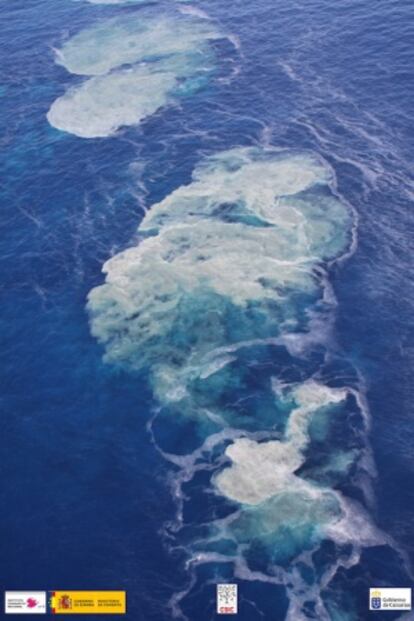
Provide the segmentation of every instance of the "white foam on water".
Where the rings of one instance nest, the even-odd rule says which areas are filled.
[[[147,429],[150,434],[152,442],[156,449],[162,456],[167,461],[179,468],[178,474],[170,480],[170,484],[172,492],[172,496],[175,500],[176,504],[176,522],[173,527],[173,530],[177,530],[181,527],[183,520],[183,509],[186,496],[182,486],[192,480],[197,472],[208,470],[214,470],[215,466],[210,463],[206,463],[205,458],[209,456],[217,447],[229,441],[233,441],[242,436],[244,432],[230,428],[224,429],[207,437],[201,445],[193,451],[184,455],[175,455],[162,450],[158,445],[155,438],[153,430],[153,425],[156,415],[147,423]],[[268,437],[268,433],[257,432],[250,435],[255,440],[259,440]]]
[[[105,137],[114,134],[121,126],[134,125],[153,113],[167,103],[169,91],[176,85],[176,75],[169,73],[154,73],[145,66],[135,68],[123,70],[105,76],[92,78],[81,85],[70,89],[53,103],[47,115],[49,123],[58,129],[83,138]]]
[[[53,103],[47,115],[49,123],[58,129],[83,138],[108,137],[124,126],[135,125],[178,97],[199,89],[214,69],[214,56],[208,42],[223,37],[212,24],[198,17],[162,16],[157,18],[137,13],[101,21],[69,39],[60,50],[55,50],[56,62],[66,68],[70,73],[92,77],[79,85],[73,86]]]
[[[188,186],[181,187],[149,210],[140,227],[142,231],[162,228],[177,223],[192,223],[204,218],[218,219],[228,206],[234,206],[239,215],[255,217],[264,224],[272,225],[279,234],[279,243],[300,249],[297,255],[312,260],[315,266],[318,260],[338,257],[347,246],[352,219],[350,210],[332,194],[317,194],[318,189],[333,185],[334,179],[331,169],[310,153],[281,153],[276,151],[247,148],[228,151],[209,158],[195,169],[192,183]]]
[[[287,492],[305,495],[310,500],[318,497],[323,493],[309,482],[294,474],[305,461],[304,451],[309,443],[308,425],[312,416],[321,407],[338,403],[346,398],[347,392],[343,389],[331,389],[310,380],[292,391],[290,396],[299,405],[290,414],[284,439],[280,441],[256,442],[246,438],[237,439],[225,450],[232,463],[231,467],[225,468],[215,479],[215,483],[220,493],[240,503],[256,505],[278,494]]]
[[[156,446],[162,455],[178,470],[170,482],[177,509],[176,519],[167,532],[177,534],[185,527],[184,507],[188,497],[185,486],[202,470],[213,476],[207,491],[234,503],[235,509],[226,518],[210,520],[211,532],[188,544],[190,584],[170,601],[173,615],[182,616],[180,603],[196,584],[196,566],[232,562],[236,578],[285,585],[289,598],[288,621],[305,619],[304,604],[312,599],[320,621],[330,621],[321,593],[340,567],[348,568],[358,562],[361,547],[389,543],[373,525],[363,508],[328,485],[316,484],[300,474],[310,443],[310,425],[318,411],[333,417],[349,397],[354,397],[362,415],[365,433],[370,420],[364,399],[354,388],[331,388],[313,378],[293,385],[275,378],[269,387],[287,417],[283,434],[274,425],[255,433],[231,425],[219,397],[210,410],[196,405],[193,382],[215,382],[238,382],[239,364],[251,347],[284,346],[292,355],[305,358],[308,350],[321,345],[329,352],[332,318],[329,313],[337,304],[327,276],[330,264],[348,254],[355,244],[353,211],[336,195],[334,172],[323,160],[310,153],[254,147],[233,149],[205,158],[194,170],[190,184],[180,187],[146,211],[138,231],[143,241],[114,257],[104,265],[105,283],[90,292],[88,303],[92,333],[106,349],[106,360],[133,369],[147,369],[157,399],[173,411],[212,421],[222,430],[207,437],[197,449],[187,455],[170,455]],[[295,563],[303,562],[312,569],[312,555],[324,538],[353,545],[351,555],[333,560],[321,579],[307,585]],[[370,456],[366,444],[359,450],[328,456],[324,468],[345,474],[354,462],[369,476]],[[255,540],[264,546],[272,559],[266,572],[250,569],[247,552]],[[247,318],[257,311],[257,323],[269,324],[269,332],[258,337]],[[207,547],[227,541],[234,545],[229,553]],[[240,340],[230,340],[229,330],[240,323]],[[278,562],[285,552],[293,558],[288,570]],[[277,550],[288,531],[286,552]],[[231,326],[225,322],[230,307]],[[324,310],[313,308],[317,302]]]
[[[184,6],[179,9],[182,14],[192,15],[200,18],[209,20],[211,18],[210,17],[206,12],[199,8],[192,5],[187,5],[189,6]]]
[[[83,30],[65,42],[58,52],[56,62],[66,68],[70,73],[88,76],[106,74],[110,71],[123,65],[147,62],[154,62],[174,56],[196,55],[204,52],[207,42],[221,37],[215,27],[204,20],[162,16],[157,18],[139,13],[99,21],[91,27]],[[183,64],[188,63],[188,58],[183,58]]]
[[[356,544],[359,548],[385,544],[393,545],[392,541],[385,534],[375,527],[369,516],[359,504],[341,495],[341,501],[342,515],[340,520],[336,523],[327,526],[326,533],[334,540],[339,543],[347,543]]]
[[[331,182],[331,171],[312,155],[252,148],[231,150],[206,159],[194,172],[192,183],[177,190],[147,211],[139,230],[159,233],[114,257],[105,264],[106,283],[90,292],[88,307],[92,318],[92,333],[106,346],[107,360],[124,363],[134,368],[153,363],[160,355],[157,348],[162,346],[164,359],[180,352],[177,342],[168,337],[182,321],[186,306],[190,314],[190,298],[196,301],[201,295],[218,296],[240,310],[241,317],[250,304],[262,305],[263,312],[269,315],[268,305],[272,303],[286,320],[289,316],[288,331],[295,332],[297,311],[291,297],[297,292],[317,296],[322,286],[315,269],[320,262],[344,251],[348,242],[346,227],[350,221],[349,211],[336,200],[317,193]],[[185,346],[182,354],[188,363],[193,365],[210,351],[228,344],[220,316],[213,311],[207,316],[203,307],[200,312],[206,316],[192,327],[197,344],[188,355]],[[223,222],[222,215],[230,204],[239,221]],[[242,220],[247,217],[256,218],[260,226],[252,226]],[[289,209],[286,200],[294,203]],[[283,329],[283,318],[278,329]]]
[[[130,249],[108,261],[104,267],[107,277],[105,288],[96,290],[91,296],[92,303],[96,305],[98,298],[109,295],[121,314],[132,306],[143,311],[134,322],[134,334],[137,342],[141,336],[146,340],[163,330],[169,330],[182,311],[179,302],[186,293],[192,293],[205,288],[232,301],[235,305],[244,306],[251,300],[272,300],[283,303],[285,297],[277,288],[288,287],[312,290],[315,284],[309,274],[312,257],[302,253],[304,248],[291,246],[277,230],[257,229],[239,224],[223,225],[213,221],[205,221],[192,224],[168,227],[157,236],[146,239],[138,247]],[[93,327],[100,329],[96,319]],[[118,286],[122,282],[122,291]],[[215,339],[212,334],[206,336]]]
[[[340,217],[339,225],[348,215],[347,210],[332,198],[332,204],[324,206],[322,198],[314,202],[308,198],[307,204],[297,196],[296,203],[284,203],[287,199],[317,185],[327,185],[333,182],[331,170],[320,159],[309,153],[282,152],[275,150],[265,150],[252,147],[233,149],[208,158],[197,166],[193,173],[193,182],[188,186],[180,187],[165,199],[151,208],[141,226],[142,231],[179,221],[181,223],[204,217],[218,218],[220,214],[216,210],[222,205],[235,203],[240,205],[240,210],[262,219],[264,223],[280,225],[285,229],[300,228],[308,214],[309,224],[312,224],[313,210],[318,210],[319,217],[323,211],[325,218],[329,221],[331,217]],[[321,221],[318,225],[324,227],[325,223]]]

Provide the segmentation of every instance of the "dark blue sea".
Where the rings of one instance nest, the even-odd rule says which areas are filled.
[[[410,611],[369,611],[369,588],[412,587],[414,554],[413,300],[414,6],[410,0],[227,0],[158,0],[3,0],[0,9],[1,335],[1,450],[0,585],[2,590],[126,590],[128,621],[209,621],[216,618],[216,584],[237,584],[239,621],[348,621],[412,619]]]

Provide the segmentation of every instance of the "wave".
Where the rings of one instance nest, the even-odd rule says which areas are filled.
[[[171,491],[177,505],[176,519],[166,526],[166,538],[188,554],[189,585],[170,600],[173,616],[185,618],[183,603],[197,584],[199,567],[214,566],[215,582],[230,562],[235,578],[283,585],[289,596],[288,620],[307,619],[306,608],[312,605],[318,619],[330,619],[329,585],[339,567],[348,568],[359,562],[362,547],[391,543],[375,528],[367,512],[373,468],[367,438],[369,418],[356,373],[341,358],[331,340],[332,317],[336,303],[327,275],[334,262],[348,255],[355,244],[353,212],[335,191],[335,175],[326,162],[312,153],[270,148],[235,148],[206,158],[195,167],[191,183],[178,189],[148,210],[139,228],[140,244],[113,257],[104,265],[105,283],[90,292],[88,303],[92,333],[105,348],[105,360],[133,371],[147,372],[160,408],[148,427],[155,446],[176,472],[171,475]],[[322,572],[316,569],[314,558],[328,541],[334,542],[337,552]],[[212,508],[199,519],[190,518],[201,498],[208,494]],[[187,441],[180,455],[168,441],[175,426]],[[306,577],[306,571],[313,572],[312,583]]]
[[[141,13],[104,20],[72,37],[56,53],[56,62],[72,74],[91,77],[85,81],[71,87],[53,103],[47,115],[49,123],[58,129],[85,138],[109,136],[117,131],[120,127],[137,124],[163,106],[195,92],[205,85],[215,70],[215,54],[211,45],[215,40],[226,39],[211,23],[193,16],[174,16],[155,18],[148,14]]]

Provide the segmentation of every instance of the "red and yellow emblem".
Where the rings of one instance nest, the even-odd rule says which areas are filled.
[[[52,591],[50,601],[52,614],[126,614],[126,591]]]

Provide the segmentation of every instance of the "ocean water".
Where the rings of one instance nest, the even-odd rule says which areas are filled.
[[[337,4],[326,0],[197,2],[122,0],[13,0],[0,7],[1,187],[1,421],[2,443],[1,584],[3,589],[126,589],[129,621],[214,620],[216,583],[238,583],[240,621],[351,621],[412,618],[409,613],[368,611],[369,587],[412,586],[414,553],[412,363],[413,116],[414,10],[409,0],[345,0]]]

